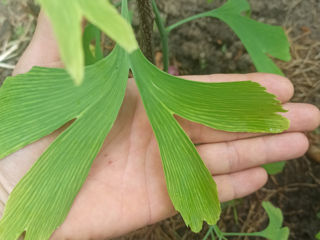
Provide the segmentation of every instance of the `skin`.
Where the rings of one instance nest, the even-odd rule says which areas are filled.
[[[84,240],[89,239],[106,239],[119,236],[147,225],[152,224],[176,214],[167,192],[157,144],[133,79],[129,79],[128,86],[125,99],[116,122],[106,140],[100,153],[94,162],[88,177],[77,197],[65,221],[54,233],[51,238],[55,240],[68,239]],[[217,184],[219,196],[221,202],[243,197],[256,191],[266,183],[268,177],[264,169],[259,166],[263,164],[295,158],[303,155],[308,148],[308,141],[303,132],[315,129],[320,124],[320,112],[315,106],[299,103],[288,103],[293,94],[293,87],[288,79],[276,75],[259,73],[239,75],[241,74],[226,75],[222,74],[201,76],[184,76],[188,79],[210,82],[253,80],[263,85],[283,103],[288,112],[284,114],[291,122],[290,128],[286,132],[279,134],[230,133],[216,130],[182,119],[178,119],[194,143],[198,144],[197,149]],[[34,143],[0,161],[0,209],[3,210],[5,201],[13,188],[34,162],[61,131],[61,130]],[[32,41],[17,65],[14,74],[24,73],[34,65],[54,67],[62,67],[59,56],[58,48],[48,21],[41,13],[38,21],[38,25]]]

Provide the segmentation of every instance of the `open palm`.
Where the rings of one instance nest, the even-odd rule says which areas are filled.
[[[125,99],[116,122],[106,140],[100,153],[94,162],[88,177],[76,199],[64,224],[53,234],[52,239],[103,239],[118,236],[176,214],[167,193],[158,147],[133,79],[129,79],[128,86]],[[225,201],[244,196],[259,189],[267,181],[267,173],[259,166],[265,163],[294,158],[300,156],[307,150],[308,142],[305,136],[301,132],[313,129],[319,125],[320,117],[318,109],[310,105],[286,103],[291,97],[293,93],[292,86],[288,80],[278,76],[267,74],[250,74],[246,75],[227,75],[191,76],[187,78],[199,81],[232,81],[251,80],[259,82],[282,101],[289,112],[284,115],[291,120],[290,129],[285,133],[273,135],[267,135],[243,133],[230,133],[214,130],[182,119],[178,120],[194,142],[203,160],[217,182],[220,200]],[[3,204],[14,186],[46,148],[61,131],[61,130],[15,153],[0,161],[0,199]],[[40,17],[36,33],[32,42],[17,66],[16,73],[25,72],[33,65],[57,66],[61,65],[56,44],[52,35],[50,25],[44,18]]]

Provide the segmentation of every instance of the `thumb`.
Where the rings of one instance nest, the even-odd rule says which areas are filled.
[[[58,45],[53,32],[51,23],[45,14],[41,11],[38,18],[37,25],[35,32],[31,41],[29,45],[19,60],[13,72],[13,75],[24,73],[30,70],[34,66],[58,67],[62,67],[63,65],[60,59]]]

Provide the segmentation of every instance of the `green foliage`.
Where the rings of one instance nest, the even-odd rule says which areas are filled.
[[[14,35],[13,37],[14,39],[18,39],[20,37],[25,33],[25,29],[24,26],[17,26],[14,31]]]
[[[291,58],[289,50],[290,46],[286,36],[282,28],[277,26],[273,26],[261,23],[242,15],[242,12],[249,11],[250,7],[249,3],[245,0],[230,0],[221,7],[213,10],[206,13],[207,16],[217,17],[228,24],[238,36],[246,48],[252,59],[258,71],[261,72],[273,73],[283,75],[281,71],[268,56],[269,55],[284,61],[289,61]]]
[[[269,202],[263,202],[262,205],[266,212],[267,212],[269,219],[269,223],[266,229],[256,234],[259,236],[264,237],[271,240],[287,240],[289,236],[289,231],[288,227],[282,227],[283,221],[283,215],[280,209],[275,207]]]
[[[92,163],[115,120],[124,96],[129,67],[129,62],[147,113],[159,145],[168,191],[173,204],[193,231],[200,231],[204,220],[213,225],[219,219],[220,209],[216,186],[211,175],[203,163],[193,144],[175,119],[174,115],[221,130],[232,131],[278,133],[288,128],[289,121],[276,112],[284,112],[279,102],[260,85],[251,81],[214,83],[195,82],[168,75],[158,69],[145,59],[139,49],[129,54],[117,46],[108,57],[85,68],[83,85],[77,87],[73,85],[67,72],[61,69],[33,68],[29,73],[8,78],[0,90],[0,143],[0,159],[5,156],[49,134],[71,120],[75,120],[52,144],[15,188],[9,198],[4,215],[0,223],[0,239],[16,240],[22,232],[26,230],[26,239],[39,240],[48,239],[51,234],[64,220],[76,195],[84,182]],[[54,27],[61,26],[66,9],[77,6],[70,24],[77,29],[70,30],[68,25],[65,30],[58,30],[58,39],[62,49],[72,42],[59,39],[69,30],[69,35],[78,31],[77,22],[83,14],[93,23],[104,30],[109,29],[108,6],[99,1],[69,1],[61,7],[62,2],[41,0],[46,8],[50,9],[51,18],[54,22]],[[116,30],[110,35],[120,42],[128,36],[124,29]],[[123,0],[123,14],[128,19],[127,1]],[[83,53],[76,48],[74,56],[79,56]],[[58,19],[58,9],[61,10],[61,19]],[[102,9],[95,12],[95,5]],[[65,54],[70,54],[71,50],[67,49]],[[128,32],[130,40],[132,29]],[[72,40],[81,42],[77,37]],[[85,46],[91,41],[87,40]],[[75,47],[79,42],[74,42]]]
[[[116,118],[124,96],[128,73],[128,58],[122,49],[116,48],[107,58],[95,64],[85,68],[85,77],[82,86],[76,87],[71,81],[68,73],[61,69],[41,68],[35,67],[28,73],[7,79],[0,91],[0,143],[0,158],[50,133],[72,119],[75,120],[50,146],[26,175],[13,190],[7,203],[3,217],[0,223],[0,239],[13,240],[18,238],[22,232],[27,231],[25,239],[36,240],[48,239],[52,233],[64,220],[71,206],[74,199],[86,178],[92,162],[96,156]],[[118,71],[114,71],[116,67]]]
[[[220,19],[230,26],[238,36],[242,42],[244,44],[258,71],[283,75],[282,71],[281,71],[269,57],[269,55],[288,62],[291,58],[289,50],[290,45],[282,28],[261,23],[250,19],[251,11],[249,4],[246,0],[229,0],[221,7],[217,9],[195,15],[182,20],[166,28],[164,26],[164,22],[161,18],[155,3],[155,0],[152,0],[154,10],[156,18],[156,22],[160,33],[163,50],[163,60],[164,70],[168,71],[169,60],[168,41],[169,33],[177,27],[183,24],[196,19],[206,17],[215,17]],[[263,166],[269,174],[277,174],[283,171],[286,162],[281,162],[279,163],[275,163],[267,164]]]
[[[237,236],[262,237],[266,239],[273,240],[287,240],[289,236],[289,231],[288,227],[282,227],[283,221],[283,217],[282,213],[280,209],[275,207],[269,202],[263,202],[262,205],[263,207],[267,213],[269,219],[269,223],[267,227],[263,230],[259,232],[249,233],[235,233],[223,232],[217,227],[219,226],[211,226],[208,231],[203,240],[207,240],[209,236],[213,236],[212,239],[214,239],[214,233],[218,238],[220,240],[226,240],[228,236],[232,237]]]
[[[267,172],[267,173],[271,175],[275,175],[281,173],[283,170],[286,164],[286,162],[282,161],[281,162],[277,162],[263,165],[263,167]]]
[[[83,0],[54,0],[38,0],[44,10],[50,19],[59,44],[61,57],[68,71],[77,85],[82,83],[84,71],[83,69],[84,63],[84,55],[82,49],[82,39],[81,24],[83,15],[92,23],[97,26],[120,45],[129,52],[134,51],[138,46],[132,29],[125,19],[123,19],[114,6],[105,0],[97,0],[93,1]]]
[[[320,230],[315,236],[316,239],[319,240],[320,240]],[[318,220],[319,218],[320,220],[320,212],[317,212],[316,216]]]
[[[189,107],[195,108],[186,98],[180,102],[181,98],[176,90],[187,81],[167,75],[159,70],[145,59],[141,52],[135,52],[131,58],[133,72],[149,118],[159,145],[164,170],[166,179],[168,192],[176,210],[180,212],[186,224],[190,226],[192,230],[197,232],[201,230],[203,220],[213,224],[218,220],[220,213],[220,205],[217,193],[216,185],[211,175],[203,163],[193,144],[174,118],[173,114],[179,112],[179,107],[183,108],[188,112]],[[196,90],[191,98],[196,96],[199,92]],[[192,89],[185,86],[188,93]],[[198,110],[203,113],[203,108]],[[193,105],[198,104],[195,101]],[[172,84],[168,83],[172,80]],[[169,99],[164,98],[169,97]]]
[[[161,71],[153,65],[149,63],[136,51],[130,57],[133,70],[136,78],[146,78],[142,85],[145,89],[149,84],[153,94],[170,112],[190,120],[216,129],[234,132],[265,132],[278,133],[289,127],[289,121],[276,112],[286,112],[281,106],[280,102],[276,100],[274,95],[267,93],[263,87],[257,83],[249,81],[235,82],[206,83],[187,80],[172,76]],[[141,92],[142,96],[145,92]]]
[[[101,33],[99,29],[95,26],[93,24],[89,24],[85,27],[83,35],[83,46],[85,61],[85,65],[90,65],[102,59],[103,55],[101,46],[101,42],[100,37],[101,39]],[[95,41],[95,45],[93,49],[92,49],[91,41]]]
[[[1,0],[1,4],[6,5],[10,4],[9,3],[9,0]]]
[[[194,231],[201,231],[202,220],[206,220],[210,224],[217,221],[219,211],[215,185],[210,174],[206,169],[190,140],[177,123],[173,115],[178,115],[186,119],[217,129],[237,132],[241,131],[254,132],[280,132],[288,127],[288,120],[275,113],[284,111],[274,96],[266,93],[264,88],[258,84],[250,81],[244,82],[204,83],[185,80],[166,74],[147,61],[139,51],[135,51],[130,57],[132,69],[150,121],[158,141],[164,167],[169,194],[176,209],[180,212],[186,223]]]
[[[216,17],[227,23],[230,26],[240,39],[246,48],[255,66],[259,72],[264,72],[284,75],[282,72],[269,57],[270,56],[277,58],[284,61],[289,61],[291,58],[290,51],[290,45],[282,28],[278,26],[272,26],[255,21],[246,16],[241,15],[243,12],[250,13],[251,9],[249,3],[245,0],[230,0],[220,8],[210,11],[205,15],[208,16]],[[277,163],[263,165],[269,174],[277,174],[283,171],[286,162],[279,162]]]
[[[289,61],[291,58],[289,50],[290,45],[286,36],[282,28],[278,26],[273,26],[255,21],[251,19],[245,14],[251,11],[249,3],[245,0],[229,0],[219,8],[206,12],[201,13],[182,20],[166,28],[166,32],[168,33],[179,26],[190,21],[200,18],[207,17],[212,17],[220,19],[230,26],[240,39],[244,45],[253,61],[254,64],[259,72],[264,72],[284,75],[281,71],[269,57],[269,55],[284,61]]]

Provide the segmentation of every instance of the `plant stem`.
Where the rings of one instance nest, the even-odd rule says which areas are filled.
[[[137,4],[139,16],[140,30],[141,37],[140,46],[144,54],[148,59],[149,61],[154,62],[153,51],[153,45],[152,41],[153,33],[153,20],[154,20],[151,6],[150,1],[151,0],[137,0]]]
[[[231,236],[247,236],[252,237],[254,236],[259,237],[263,237],[263,234],[262,236],[261,232],[246,233],[226,232],[222,232],[217,225],[213,225],[212,227],[211,225],[206,235],[205,236],[205,237],[210,234],[209,233],[214,231],[214,232],[219,239],[227,239],[224,237]],[[205,240],[206,238],[202,239]]]
[[[116,8],[121,6],[122,2],[123,1],[120,1],[116,3],[113,3],[114,7],[116,7]],[[130,0],[127,1],[129,2]],[[114,2],[113,0],[112,2]]]
[[[210,226],[206,234],[202,240],[207,240],[210,235],[212,235],[213,231],[213,230],[212,226]]]
[[[209,16],[209,13],[210,15],[212,11],[207,11],[209,12],[205,12],[197,14],[182,20],[177,22],[176,23],[171,25],[166,28],[166,31],[169,33],[170,32],[177,27],[181,25],[196,19]]]
[[[157,7],[155,0],[152,0],[152,4],[153,10],[155,14],[155,19],[160,35],[162,47],[163,57],[163,63],[164,71],[167,72],[168,72],[169,60],[169,55],[168,42],[169,32],[166,31],[163,19],[161,18],[160,13]]]
[[[224,236],[224,234],[219,228],[217,225],[214,225],[210,227],[212,227],[212,228],[219,240],[226,239]]]
[[[238,215],[235,201],[236,200],[232,200],[232,206],[234,218],[236,224],[238,225],[239,223],[238,219]]]
[[[259,237],[264,237],[262,236],[258,233],[253,232],[255,233],[228,233],[222,232],[223,236],[250,236],[254,237],[252,236]]]

